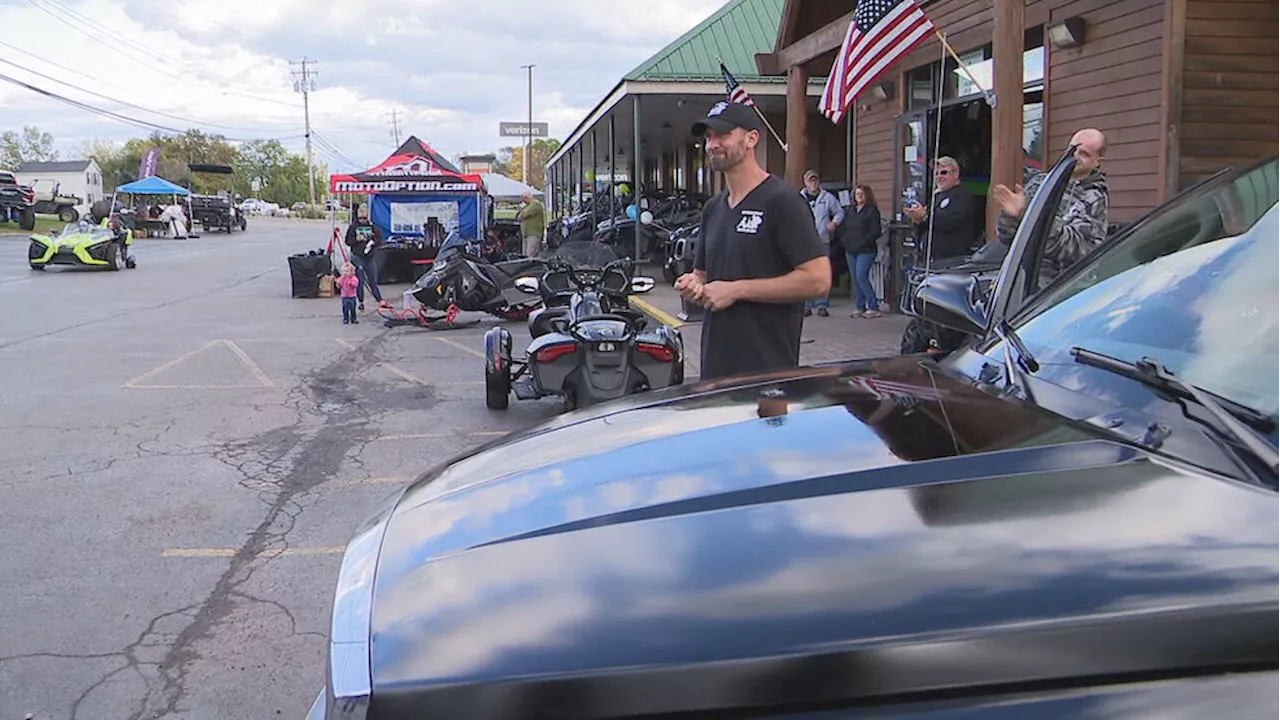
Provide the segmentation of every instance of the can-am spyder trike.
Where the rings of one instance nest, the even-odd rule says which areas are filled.
[[[515,283],[522,291],[541,294],[545,306],[530,316],[529,327],[533,339],[522,359],[512,359],[512,334],[504,327],[492,328],[485,335],[485,359],[486,405],[492,409],[507,409],[511,392],[522,400],[561,396],[566,411],[641,392],[681,384],[684,380],[684,349],[679,331],[665,324],[648,330],[648,318],[628,306],[629,295],[651,291],[655,283],[651,277],[632,277],[633,262],[625,257],[597,267],[575,267],[555,256],[550,270],[539,280],[520,278]]]
[[[486,259],[483,244],[467,243],[454,229],[445,240],[432,263],[431,269],[420,277],[404,294],[404,305],[401,311],[384,302],[376,308],[388,325],[417,324],[426,327],[457,327],[455,321],[460,312],[484,312],[504,320],[524,320],[541,304],[541,299],[518,290],[513,281],[524,276],[533,281],[547,271],[547,261],[536,258],[522,258],[494,263]],[[421,308],[411,307],[416,302],[421,304]]]

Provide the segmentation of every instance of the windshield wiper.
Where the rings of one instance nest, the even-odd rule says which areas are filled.
[[[1274,424],[1272,420],[1256,410],[1221,400],[1204,390],[1179,378],[1162,366],[1158,360],[1148,357],[1138,362],[1125,361],[1078,347],[1073,347],[1070,352],[1077,362],[1115,373],[1154,388],[1195,402],[1203,407],[1218,420],[1226,435],[1245,447],[1274,473],[1280,471],[1280,455],[1250,430],[1249,425],[1267,431]]]
[[[1004,359],[1005,383],[1007,388],[1012,388],[1016,380],[1017,385],[1021,390],[1027,401],[1034,403],[1032,392],[1023,373],[1030,374],[1039,370],[1039,363],[1025,346],[1013,327],[1006,320],[1002,320],[994,327],[994,331],[1004,344]]]

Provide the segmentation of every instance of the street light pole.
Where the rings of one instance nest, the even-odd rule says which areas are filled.
[[[536,65],[521,65],[521,69],[526,69],[528,77],[527,83],[528,89],[528,126],[526,129],[524,150],[522,168],[522,180],[527,186],[529,182],[530,144],[533,131],[532,125],[533,121],[532,94],[532,70]]]

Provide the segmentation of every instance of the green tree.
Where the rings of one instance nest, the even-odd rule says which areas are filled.
[[[0,132],[0,168],[12,169],[24,162],[46,162],[55,161],[60,157],[54,146],[54,137],[46,132],[42,132],[36,126],[25,126],[21,133],[10,131]]]
[[[529,184],[539,189],[544,189],[546,163],[562,145],[557,139],[533,139],[530,143],[530,163]],[[522,180],[522,173],[524,157],[524,147],[505,147],[500,149],[495,164],[495,172],[516,180]]]

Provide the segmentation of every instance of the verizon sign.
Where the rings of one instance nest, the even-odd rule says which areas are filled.
[[[544,122],[534,123],[508,122],[499,122],[499,135],[505,137],[547,137],[549,133],[549,124]]]

